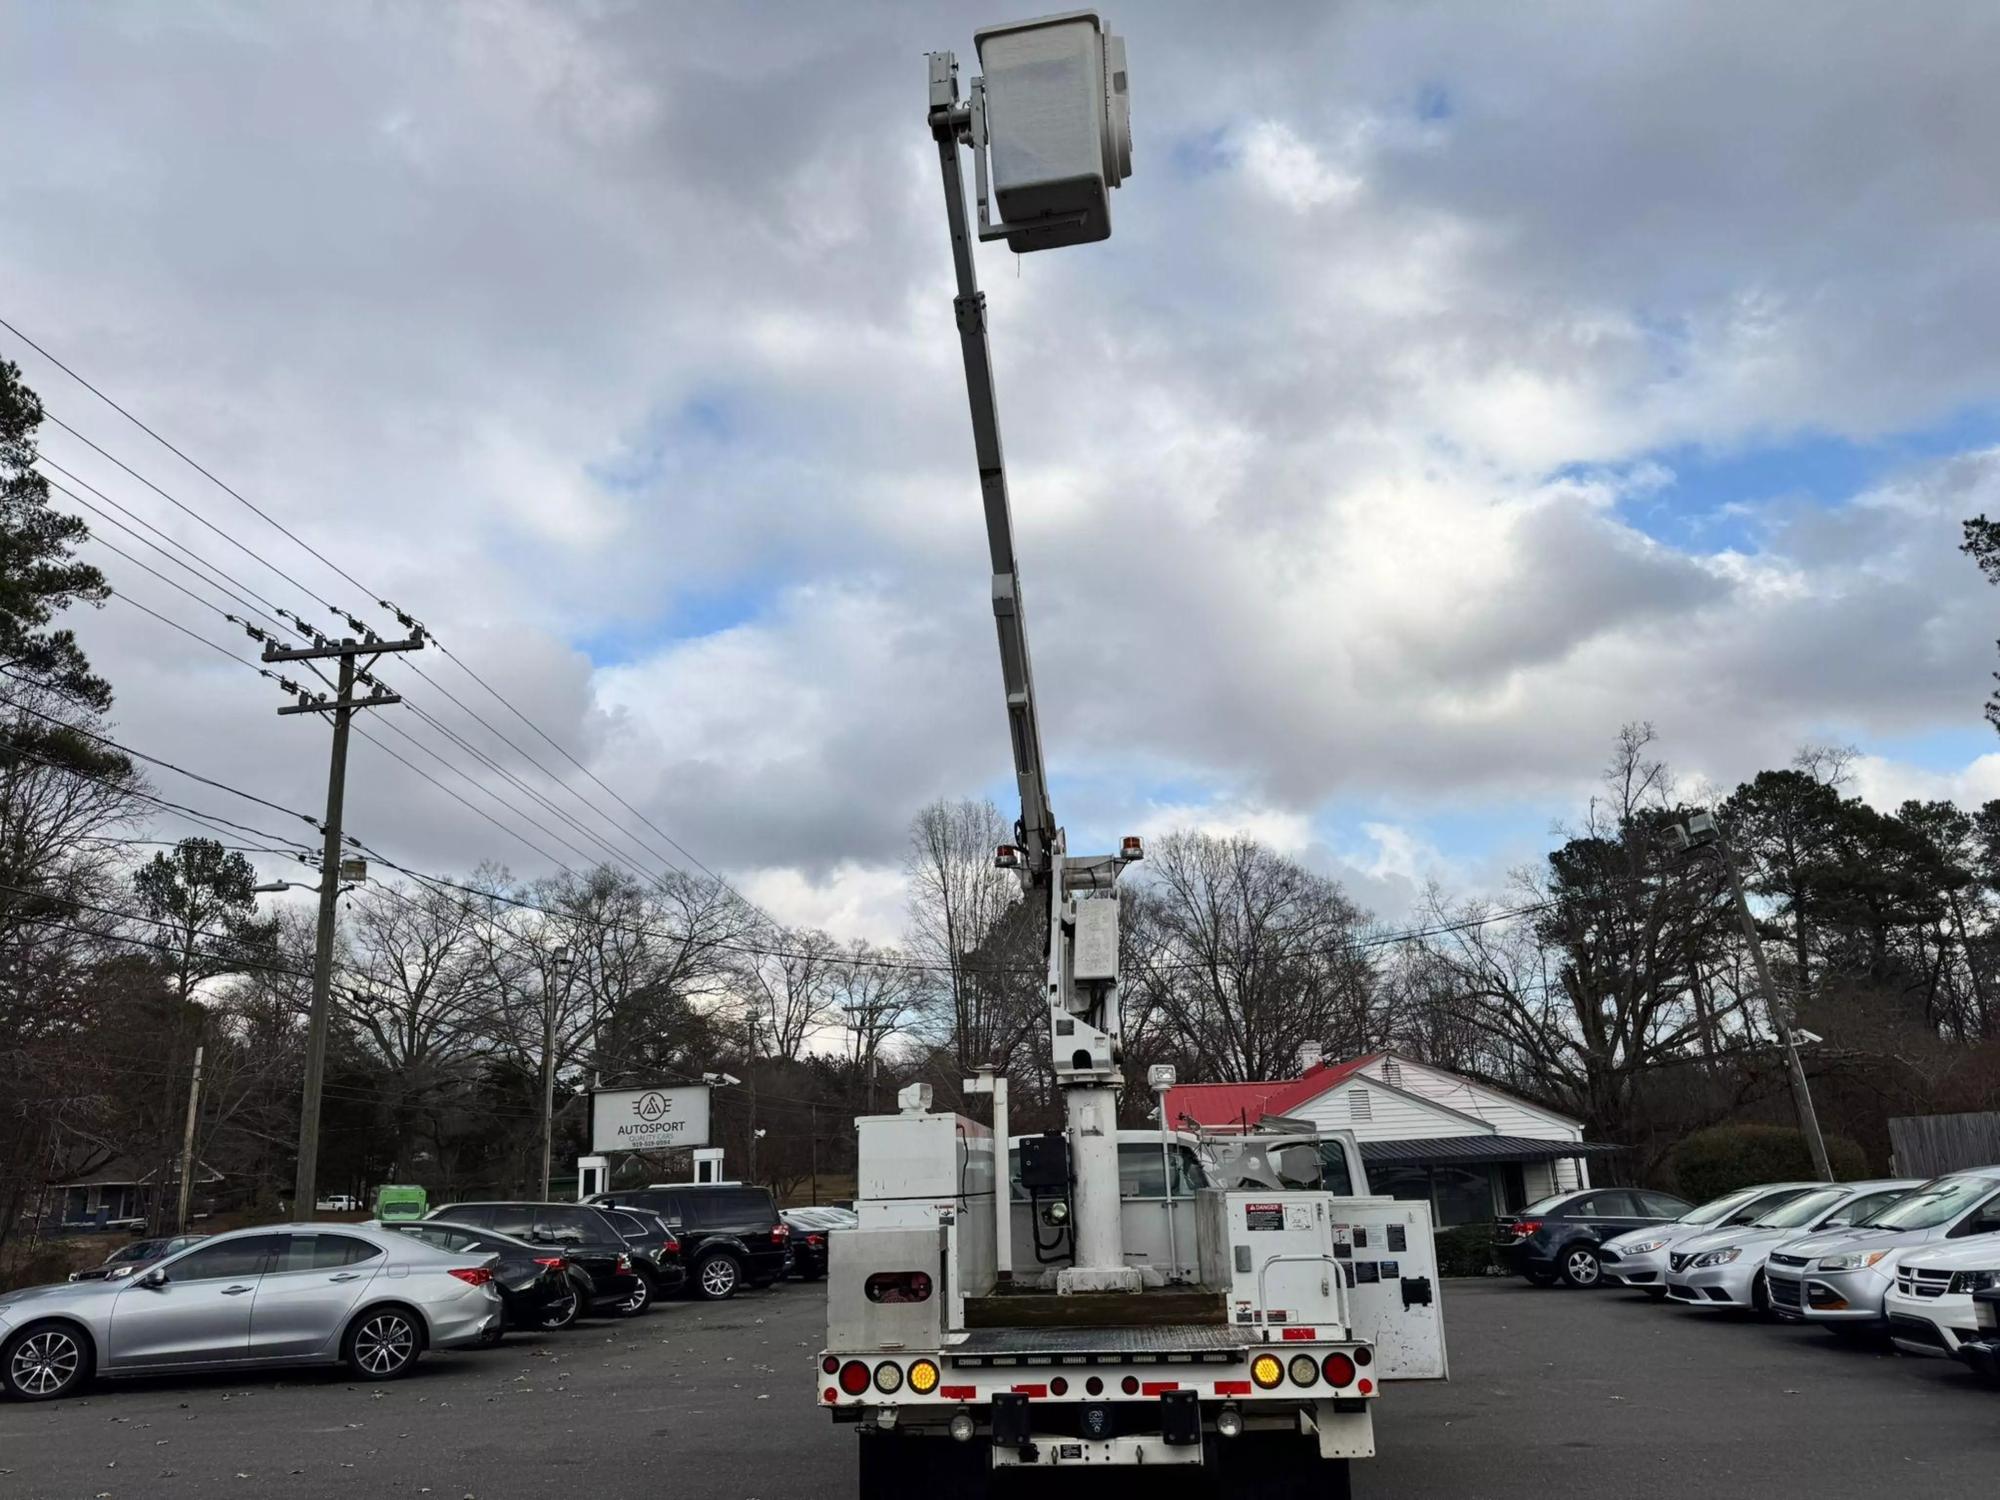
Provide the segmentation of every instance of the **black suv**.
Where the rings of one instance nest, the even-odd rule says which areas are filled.
[[[1496,1222],[1494,1252],[1504,1265],[1537,1285],[1548,1285],[1560,1278],[1573,1287],[1594,1287],[1602,1282],[1602,1268],[1596,1251],[1604,1242],[1626,1232],[1677,1220],[1693,1206],[1672,1195],[1641,1189],[1605,1188],[1568,1192],[1548,1197]]]
[[[658,1212],[636,1207],[621,1207],[599,1204],[593,1206],[618,1229],[628,1245],[634,1266],[647,1283],[652,1296],[666,1296],[683,1290],[687,1277],[680,1240]]]
[[[559,1247],[564,1259],[585,1272],[591,1281],[590,1309],[631,1316],[644,1311],[651,1302],[650,1290],[632,1263],[629,1247],[618,1228],[596,1209],[581,1205],[506,1201],[450,1204],[433,1209],[425,1218],[494,1230],[531,1244]]]
[[[768,1188],[730,1184],[675,1184],[602,1193],[588,1200],[592,1205],[651,1210],[659,1214],[682,1243],[681,1259],[696,1295],[715,1301],[733,1296],[741,1284],[768,1287],[786,1273],[790,1230],[780,1217]]]

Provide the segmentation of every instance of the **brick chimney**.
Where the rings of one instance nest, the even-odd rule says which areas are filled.
[[[1298,1055],[1298,1066],[1301,1077],[1323,1063],[1323,1044],[1317,1041],[1308,1041],[1301,1044]]]

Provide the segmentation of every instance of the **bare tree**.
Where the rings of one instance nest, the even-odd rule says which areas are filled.
[[[1127,1030],[1133,1045],[1151,1044],[1177,1057],[1190,1078],[1257,1079],[1292,1076],[1302,1044],[1315,1041],[1336,1052],[1365,1050],[1381,1041],[1385,1029],[1373,967],[1362,944],[1365,916],[1335,884],[1249,839],[1177,831],[1156,843],[1137,888],[1129,894]]]
[[[968,1071],[982,1063],[1003,1061],[1020,1026],[1018,986],[1009,986],[997,955],[988,953],[1006,920],[1021,906],[1020,886],[1012,875],[995,867],[995,850],[1012,836],[989,800],[938,801],[924,808],[912,822],[906,868],[910,881],[910,925],[907,946],[913,955],[937,968],[943,989],[940,1019],[947,1024],[960,1069]],[[1026,912],[1028,921],[1043,927],[1046,919]]]
[[[738,968],[748,1016],[755,1018],[749,1028],[753,1047],[768,1046],[769,1055],[795,1062],[811,1038],[836,1023],[842,953],[840,945],[826,932],[814,929],[778,929],[773,935],[772,951],[744,954]]]
[[[917,1023],[934,998],[924,982],[925,974],[907,965],[899,949],[875,947],[862,938],[847,944],[833,970],[834,1001],[848,1034],[847,1056],[858,1073],[872,1073],[885,1046],[894,1038]]]

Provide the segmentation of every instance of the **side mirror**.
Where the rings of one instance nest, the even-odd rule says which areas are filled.
[[[135,1284],[146,1289],[157,1289],[165,1287],[168,1283],[168,1278],[164,1268],[154,1267],[136,1278]]]
[[[1833,1230],[1851,1227],[1850,1222],[1846,1218],[1835,1217],[1823,1221],[1819,1228],[1826,1230]]]

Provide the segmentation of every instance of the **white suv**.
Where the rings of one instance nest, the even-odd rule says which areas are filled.
[[[1972,1293],[2000,1286],[2000,1233],[1988,1233],[1945,1247],[1908,1250],[1897,1258],[1894,1284],[1885,1294],[1884,1307],[1893,1341],[1904,1352],[1942,1356],[1955,1355],[1961,1342],[1982,1335]]]

